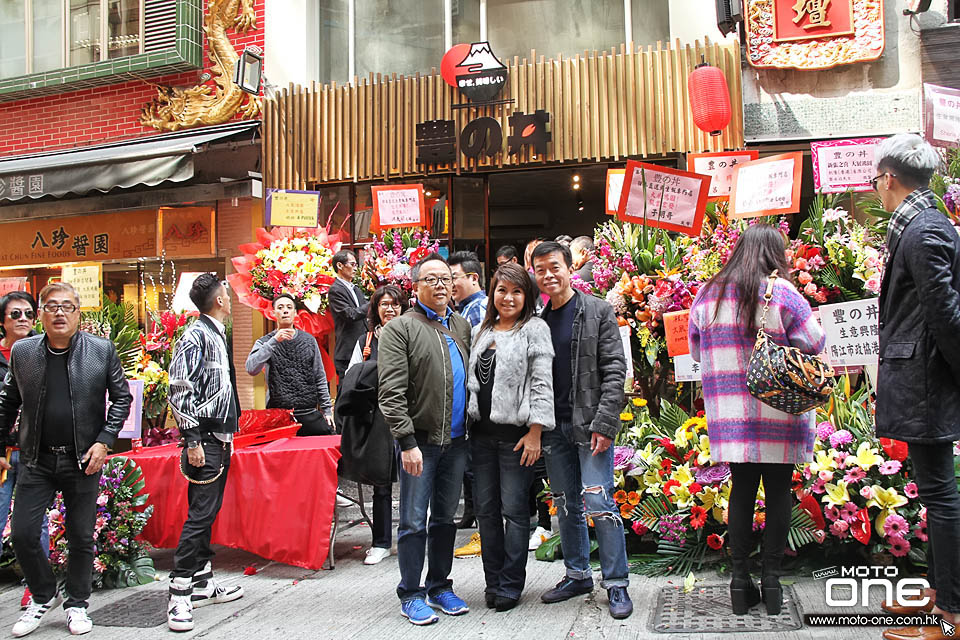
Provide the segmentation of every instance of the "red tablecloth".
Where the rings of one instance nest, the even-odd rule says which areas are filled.
[[[340,457],[340,436],[315,436],[283,439],[234,451],[225,491],[223,506],[213,527],[212,543],[249,551],[268,559],[309,569],[320,569],[328,554],[337,485],[337,462]],[[156,547],[175,548],[187,513],[187,481],[178,470],[180,450],[176,445],[146,448],[127,455],[142,468],[149,501],[156,508],[141,535]]]

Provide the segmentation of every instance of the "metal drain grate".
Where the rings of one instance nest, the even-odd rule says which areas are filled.
[[[150,590],[132,594],[96,610],[89,614],[95,625],[101,626],[116,627],[151,628],[166,623],[167,617],[166,611],[168,596],[168,591],[164,590]]]
[[[762,603],[755,606],[745,615],[734,615],[731,610],[728,585],[706,585],[685,594],[679,587],[665,587],[661,590],[652,623],[653,630],[662,633],[725,633],[797,630],[802,626],[800,615],[796,604],[797,600],[792,586],[784,585],[784,604],[780,615],[768,617]]]

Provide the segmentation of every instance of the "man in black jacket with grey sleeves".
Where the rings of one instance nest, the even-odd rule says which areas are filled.
[[[328,291],[329,306],[334,318],[335,334],[334,362],[339,384],[348,368],[352,353],[358,339],[367,329],[366,319],[368,304],[362,290],[352,282],[358,264],[355,256],[351,251],[342,250],[333,255],[332,264],[338,276]]]
[[[886,210],[893,212],[887,231],[885,265],[879,303],[879,370],[876,406],[876,435],[907,442],[920,499],[926,507],[929,539],[927,557],[929,586],[922,599],[906,607],[884,602],[884,609],[901,615],[932,611],[955,625],[960,617],[960,501],[955,476],[953,441],[960,439],[960,237],[948,218],[939,211],[936,197],[927,186],[940,161],[939,154],[917,134],[902,134],[886,139],[877,150],[877,176],[872,180]],[[939,639],[944,637],[940,627],[909,627],[883,631],[888,640],[911,638]]]

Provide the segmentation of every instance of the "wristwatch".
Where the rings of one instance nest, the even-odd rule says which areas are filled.
[[[189,442],[188,444],[188,448],[190,449],[194,449],[199,448],[201,443],[198,441],[194,441],[196,442]]]

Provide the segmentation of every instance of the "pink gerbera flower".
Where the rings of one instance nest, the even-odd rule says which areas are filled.
[[[890,546],[890,553],[896,557],[905,557],[909,552],[911,547],[909,542],[901,536],[891,536],[887,539]]]
[[[922,542],[928,542],[928,536],[925,523],[922,523],[914,529],[914,535]]]
[[[840,511],[837,507],[831,506],[824,509],[824,516],[831,521],[837,521],[840,517]]]
[[[849,523],[857,519],[859,508],[857,504],[851,501],[846,503],[841,508],[841,518],[848,523]]]
[[[847,470],[844,476],[844,481],[850,484],[856,483],[866,477],[866,471],[858,466],[854,466]]]
[[[898,473],[901,469],[902,465],[900,461],[896,460],[888,460],[880,465],[879,472],[883,475],[892,475]]]
[[[914,499],[918,497],[918,489],[916,483],[912,482],[908,482],[904,487],[904,494],[909,498]]]
[[[896,537],[903,537],[907,535],[909,528],[907,521],[902,516],[895,514],[891,514],[884,520],[884,530],[887,536]]]
[[[825,493],[825,480],[818,478],[811,487],[812,492],[819,495]]]

